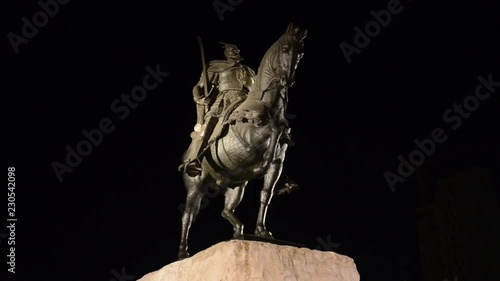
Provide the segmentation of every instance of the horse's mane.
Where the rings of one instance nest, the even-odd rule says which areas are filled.
[[[284,34],[268,49],[262,59],[258,69],[255,82],[252,87],[249,93],[249,97],[254,97],[261,100],[263,94],[270,86],[272,82],[279,79],[276,75],[272,63],[274,59],[277,54],[276,50],[279,45],[283,40],[287,34]]]
[[[273,63],[275,60],[275,56],[279,54],[280,49],[279,47],[283,41],[290,41],[302,42],[307,34],[307,30],[301,30],[296,26],[290,24],[287,29],[285,33],[268,49],[262,59],[259,67],[257,73],[255,82],[252,87],[248,95],[248,98],[255,99],[261,99],[264,92],[270,87],[272,83],[277,81],[280,79],[277,74],[274,67]]]

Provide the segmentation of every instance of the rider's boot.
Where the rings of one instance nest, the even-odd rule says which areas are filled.
[[[202,171],[200,162],[198,158],[205,139],[206,127],[204,124],[198,134],[193,134],[193,138],[192,142],[188,151],[187,159],[184,163],[179,166],[179,170],[182,170],[190,176],[193,177],[200,175]]]
[[[181,165],[180,169],[183,169],[189,176],[194,177],[201,175],[202,171],[200,157],[203,152],[209,143],[208,140],[212,134],[214,128],[218,121],[218,118],[212,117],[208,117],[204,125],[203,124],[198,134],[195,134],[191,145],[188,152],[188,156],[186,161]]]
[[[202,171],[201,166],[201,164],[198,158],[203,142],[204,138],[203,136],[198,136],[197,138],[193,139],[193,142],[191,148],[190,148],[187,160],[183,165],[184,172],[188,174],[189,176],[194,177],[201,175]]]

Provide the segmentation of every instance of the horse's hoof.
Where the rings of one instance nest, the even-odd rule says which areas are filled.
[[[287,182],[281,187],[275,191],[275,194],[280,195],[282,195],[288,193],[288,194],[292,192],[292,191],[299,190],[300,188],[298,184],[294,181],[291,180]]]
[[[289,194],[291,192],[289,188],[285,187],[283,187],[279,189],[274,192],[274,194],[278,195]]]
[[[243,233],[234,233],[233,235],[233,239],[242,240],[244,239]]]
[[[190,256],[189,253],[186,252],[182,252],[178,254],[178,260],[182,260],[188,258]]]
[[[264,230],[260,231],[256,231],[255,234],[257,236],[269,239],[274,239],[274,237],[273,237],[271,232],[267,230]]]

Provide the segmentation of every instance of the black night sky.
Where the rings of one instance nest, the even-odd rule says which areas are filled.
[[[362,280],[413,281],[424,280],[420,254],[415,210],[425,200],[417,193],[415,173],[394,184],[394,193],[383,175],[387,171],[398,175],[399,155],[406,159],[418,147],[414,141],[431,138],[433,130],[441,127],[446,137],[418,168],[431,188],[438,180],[470,167],[484,167],[498,173],[499,140],[498,117],[500,87],[493,82],[482,88],[482,100],[469,98],[470,107],[479,100],[477,107],[461,114],[453,107],[474,94],[482,79],[499,81],[499,23],[493,2],[405,0],[397,1],[280,1],[221,0],[215,3],[234,4],[220,19],[212,1],[71,1],[60,5],[44,25],[23,35],[24,17],[32,23],[34,13],[43,10],[36,0],[11,3],[3,9],[5,15],[2,68],[7,102],[5,133],[6,167],[16,167],[16,275],[6,271],[9,280],[114,280],[113,272],[123,270],[137,279],[176,260],[181,224],[180,206],[186,195],[178,167],[181,155],[188,145],[196,114],[191,92],[203,68],[196,35],[203,39],[207,60],[224,59],[220,41],[237,44],[246,64],[256,70],[265,51],[283,33],[290,21],[308,29],[304,57],[297,68],[296,83],[290,90],[288,110],[295,146],[288,149],[284,170],[301,185],[301,190],[273,198],[266,224],[275,237],[351,256],[355,261]],[[189,253],[193,254],[232,237],[232,226],[221,217],[223,197],[208,198],[191,230]],[[74,149],[86,138],[83,132],[97,129],[107,119],[110,132],[59,181],[52,165],[55,161],[66,166],[67,148]],[[117,113],[111,106],[123,106],[122,94],[129,95],[134,87],[141,84],[148,67],[170,73],[133,108]],[[245,224],[245,233],[253,233],[257,214],[261,181],[257,180],[249,184],[237,214]],[[394,12],[363,46],[354,28],[363,30],[381,9]],[[7,239],[2,238],[0,246],[3,261],[8,253]],[[353,49],[348,62],[340,44]],[[324,249],[329,240],[331,249]]]

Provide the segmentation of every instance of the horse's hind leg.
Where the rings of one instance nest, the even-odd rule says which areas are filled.
[[[233,226],[234,234],[234,238],[239,239],[243,239],[243,225],[240,220],[236,217],[234,212],[235,208],[239,205],[243,197],[244,193],[245,187],[247,183],[245,183],[239,186],[232,188],[228,188],[225,192],[225,203],[224,208],[221,215],[230,222]]]
[[[201,188],[202,182],[199,180],[190,179],[192,180],[186,180],[185,183],[188,191],[186,199],[186,204],[184,212],[182,218],[182,229],[178,255],[179,260],[189,257],[187,250],[188,246],[187,246],[189,231],[192,224],[198,214],[200,208],[200,204],[203,197],[206,191]]]

